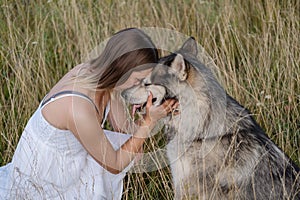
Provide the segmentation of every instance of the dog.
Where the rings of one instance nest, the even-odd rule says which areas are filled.
[[[154,104],[159,105],[165,98],[176,98],[179,102],[180,108],[180,114],[175,116],[170,115],[165,120],[165,133],[168,141],[166,147],[172,175],[174,190],[174,199],[300,199],[300,171],[298,166],[290,160],[281,149],[273,143],[254,119],[249,111],[228,95],[218,82],[209,68],[197,59],[198,50],[196,41],[191,36],[178,51],[160,59],[159,65],[155,66],[151,74],[143,80],[141,84],[122,92],[123,99],[132,104],[138,104],[140,108],[146,102],[148,90],[153,93],[155,98]]]

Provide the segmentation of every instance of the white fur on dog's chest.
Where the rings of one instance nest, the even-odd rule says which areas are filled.
[[[191,161],[181,153],[179,152],[182,152],[178,150],[178,144],[175,144],[176,141],[179,141],[177,140],[171,140],[167,147],[167,154],[170,164],[171,170],[172,170],[174,185],[175,183],[175,187],[179,185],[180,183],[184,178],[189,176],[191,170],[190,168],[191,164],[190,163]]]

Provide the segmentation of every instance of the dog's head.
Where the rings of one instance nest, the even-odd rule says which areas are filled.
[[[195,40],[192,37],[187,40],[179,50],[171,54],[160,59],[159,63],[153,70],[149,79],[148,83],[155,85],[160,85],[165,87],[166,91],[165,97],[172,98],[178,98],[181,92],[187,88],[187,83],[188,79],[191,79],[191,70],[192,66],[189,61],[196,59],[198,51],[197,50],[197,45]]]
[[[183,84],[178,84],[178,82],[185,82],[188,77],[188,73],[190,65],[184,58],[195,58],[197,54],[197,46],[195,41],[192,37],[188,39],[178,51],[160,59],[159,63],[154,68],[151,74],[142,80],[140,84],[125,90],[121,93],[126,102],[133,105],[133,112],[144,107],[147,101],[149,90],[153,95],[153,105],[159,105],[166,99],[172,98],[176,98],[180,92],[181,89],[184,89],[185,85]]]

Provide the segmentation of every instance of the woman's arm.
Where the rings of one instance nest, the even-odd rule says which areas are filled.
[[[136,153],[138,153],[147,137],[157,121],[158,120],[167,115],[167,114],[175,104],[174,100],[167,101],[160,106],[156,107],[152,106],[152,95],[150,95],[146,106],[147,113],[141,125],[137,127],[135,132],[133,135],[119,150],[115,151],[110,143],[104,134],[103,130],[100,125],[99,119],[97,119],[95,111],[90,103],[80,98],[72,98],[73,104],[77,106],[70,109],[70,119],[68,119],[69,123],[68,127],[73,133],[90,155],[102,166],[112,173],[120,173],[134,158]]]

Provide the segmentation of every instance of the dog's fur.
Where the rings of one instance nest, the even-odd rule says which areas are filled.
[[[248,110],[227,94],[214,77],[211,71],[197,59],[197,45],[194,39],[190,37],[178,51],[161,59],[160,64],[154,68],[152,74],[138,87],[154,92],[158,89],[161,93],[156,97],[160,102],[162,93],[166,97],[176,97],[180,104],[180,114],[167,120],[166,131],[168,141],[167,152],[170,163],[175,192],[175,199],[300,199],[300,177],[299,169],[268,137],[252,117]],[[123,97],[130,102],[129,96],[140,100],[135,102],[141,103],[146,101],[138,91],[137,87],[123,92]]]

